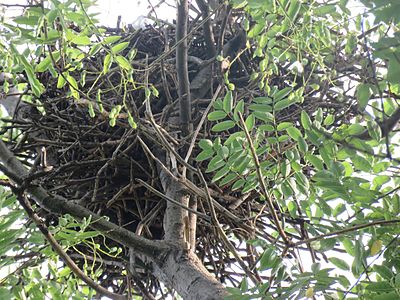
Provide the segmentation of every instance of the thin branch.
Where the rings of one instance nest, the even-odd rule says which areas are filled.
[[[277,214],[274,207],[271,196],[268,191],[261,169],[260,163],[250,135],[242,115],[239,111],[239,116],[241,125],[245,133],[253,158],[255,165],[258,178],[261,186],[262,192],[268,204],[268,207],[272,216],[274,222],[279,234],[283,239],[288,246],[292,243],[287,236],[281,225]]]
[[[291,246],[296,247],[303,244],[312,242],[324,239],[324,238],[338,236],[347,233],[355,231],[366,228],[380,225],[381,226],[387,226],[393,224],[400,223],[400,220],[383,220],[381,221],[377,221],[369,223],[358,225],[340,230],[331,232],[326,234],[323,234],[318,236],[293,243],[292,244]]]
[[[175,205],[179,206],[184,209],[200,217],[209,222],[210,221],[210,217],[200,212],[196,211],[173,199],[167,196],[153,187],[142,180],[141,179],[137,179],[138,182],[140,183],[156,195],[165,200],[174,204]]]
[[[226,247],[231,251],[233,255],[237,260],[239,264],[243,269],[248,277],[252,280],[255,285],[259,284],[260,282],[255,275],[254,275],[238,253],[236,249],[229,240],[224,231],[221,225],[218,220],[217,215],[214,208],[213,201],[209,192],[207,184],[201,171],[198,168],[198,173],[201,180],[204,186],[205,192],[207,197],[206,197],[209,207],[211,215],[211,219],[215,229],[217,231]]]
[[[26,197],[23,193],[23,191],[18,191],[14,190],[18,200],[28,215],[34,222],[38,228],[42,233],[53,249],[60,257],[76,276],[100,294],[108,297],[112,299],[121,300],[127,299],[126,296],[113,293],[98,284],[84,273],[67,254],[49,231],[47,227],[34,211]]]

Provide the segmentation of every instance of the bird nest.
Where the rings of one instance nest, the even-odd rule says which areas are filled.
[[[137,30],[104,29],[107,36],[119,35],[123,41],[129,42],[129,46],[120,55],[127,56],[135,49],[132,77],[128,83],[114,62],[107,73],[102,74],[106,51],[100,50],[85,58],[75,71],[69,73],[79,84],[79,97],[73,97],[69,86],[57,87],[59,81],[49,70],[39,74],[39,80],[46,88],[45,93],[33,101],[25,118],[18,117],[18,112],[13,119],[3,120],[10,137],[9,145],[14,153],[27,165],[31,166],[40,160],[34,178],[46,189],[71,201],[75,201],[99,215],[105,216],[115,223],[150,239],[162,239],[165,200],[147,188],[150,186],[159,191],[163,191],[159,176],[159,167],[150,152],[159,153],[163,146],[154,127],[156,122],[157,128],[177,150],[188,141],[179,140],[179,124],[175,121],[179,115],[175,55],[175,27],[171,25],[159,25]],[[254,237],[253,223],[245,221],[261,210],[263,205],[256,190],[244,195],[240,191],[232,191],[228,185],[221,187],[211,183],[209,187],[217,202],[236,216],[241,222],[234,221],[221,210],[217,211],[219,221],[240,253],[251,251],[241,242]],[[238,278],[230,252],[214,233],[208,223],[200,220],[197,228],[196,251],[208,270],[222,281],[230,281],[236,285]],[[212,81],[208,93],[192,102],[192,120],[196,129],[220,82],[225,83],[219,61],[207,62],[209,55],[203,36],[201,26],[189,35],[189,76],[191,81],[205,64],[212,64]],[[277,123],[288,120],[296,124],[302,109],[311,114],[321,106],[325,114],[331,113],[336,116],[336,122],[343,122],[353,107],[351,101],[338,101],[334,91],[329,98],[331,85],[327,84],[318,90],[308,91],[303,103],[290,106],[275,116]],[[265,96],[265,92],[259,85],[260,79],[252,80],[250,75],[258,71],[260,59],[253,55],[257,47],[251,46],[244,50],[229,71],[229,81],[234,84],[236,98],[249,103],[254,97]],[[129,283],[121,275],[128,259],[128,249],[123,249],[122,254],[116,258],[103,257],[105,262],[101,266],[104,275],[99,278],[101,284],[113,288],[117,293]],[[272,86],[282,90],[297,79],[289,62],[281,62],[279,71],[265,80]],[[134,278],[144,286],[146,290],[163,291],[143,265],[136,272]],[[84,256],[93,257],[93,249],[82,243],[78,251],[69,250],[72,257],[82,265],[85,261]],[[215,135],[210,129],[214,123],[205,120],[197,139],[214,139]],[[270,241],[268,216],[258,220],[257,232]],[[51,224],[57,223],[58,216],[46,211],[41,211],[41,215]],[[146,113],[146,91],[154,92],[150,100],[152,121]],[[207,162],[196,163],[192,161],[210,180],[213,174],[206,173]],[[209,215],[209,209],[206,203],[200,202],[198,210]],[[225,43],[236,34],[227,32],[224,38]],[[218,136],[225,140],[233,129]],[[215,38],[219,39],[219,28],[215,27]],[[200,152],[196,147],[191,157],[195,157]],[[130,115],[138,127],[133,129]],[[277,147],[275,159],[281,155]],[[192,29],[198,24],[191,24]]]

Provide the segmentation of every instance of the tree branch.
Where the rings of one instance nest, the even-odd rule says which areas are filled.
[[[189,84],[188,61],[188,43],[186,38],[176,47],[176,66],[178,82],[178,91],[180,107],[180,119],[182,134],[185,138],[190,132],[191,114],[191,100]],[[177,6],[177,16],[176,37],[176,41],[180,41],[182,39],[187,35],[188,21],[188,0],[180,0]]]
[[[108,297],[112,299],[121,300],[125,300],[128,298],[122,295],[111,292],[97,283],[83,272],[68,255],[57,241],[53,236],[48,230],[46,226],[33,210],[30,204],[25,195],[23,195],[23,190],[17,193],[17,198],[21,205],[24,209],[30,218],[36,225],[42,233],[53,249],[61,258],[77,277],[78,277],[90,287],[92,288],[100,294]]]
[[[204,37],[206,45],[208,52],[208,57],[206,58],[213,58],[216,54],[216,50],[214,37],[212,29],[212,25],[209,16],[209,5],[203,0],[196,0],[196,2],[201,11],[203,20],[207,20],[206,21],[203,25],[203,29]]]
[[[160,241],[151,241],[135,234],[106,220],[105,218],[94,213],[80,205],[66,199],[58,195],[51,194],[41,187],[34,185],[27,185],[26,190],[40,206],[51,212],[61,214],[69,214],[80,219],[91,217],[93,221],[90,226],[95,229],[107,234],[108,237],[128,247],[132,247],[139,253],[156,262],[159,260],[162,253],[168,250],[169,247]],[[3,168],[8,170],[7,175],[20,186],[28,177],[28,170],[22,164],[10,151],[0,139],[0,160],[3,164]]]

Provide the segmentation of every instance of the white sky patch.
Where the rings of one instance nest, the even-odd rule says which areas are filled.
[[[158,1],[151,1],[147,0],[142,1],[122,0],[97,0],[97,7],[92,8],[92,12],[99,12],[98,18],[102,26],[116,27],[118,18],[121,15],[121,24],[124,25],[132,24],[135,28],[142,27],[147,23],[152,23],[152,19],[147,19],[149,12],[152,12],[152,16],[162,20],[171,20],[175,18],[175,10],[173,7],[175,1],[166,1],[160,5]],[[155,8],[155,14],[153,8]]]

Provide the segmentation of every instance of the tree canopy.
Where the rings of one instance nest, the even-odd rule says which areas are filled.
[[[23,4],[0,4],[4,13],[0,23],[0,103],[4,108],[0,124],[0,299],[81,299],[107,297],[114,299],[165,299],[177,295],[186,299],[400,299],[400,250],[399,139],[398,126],[400,118],[400,3],[388,0],[196,0],[162,1],[151,4],[147,25],[139,28],[116,21],[116,27],[103,27],[92,10],[95,0],[30,0]],[[174,21],[157,18],[157,11],[172,8],[177,13]],[[8,16],[15,9],[19,10],[18,16]]]

